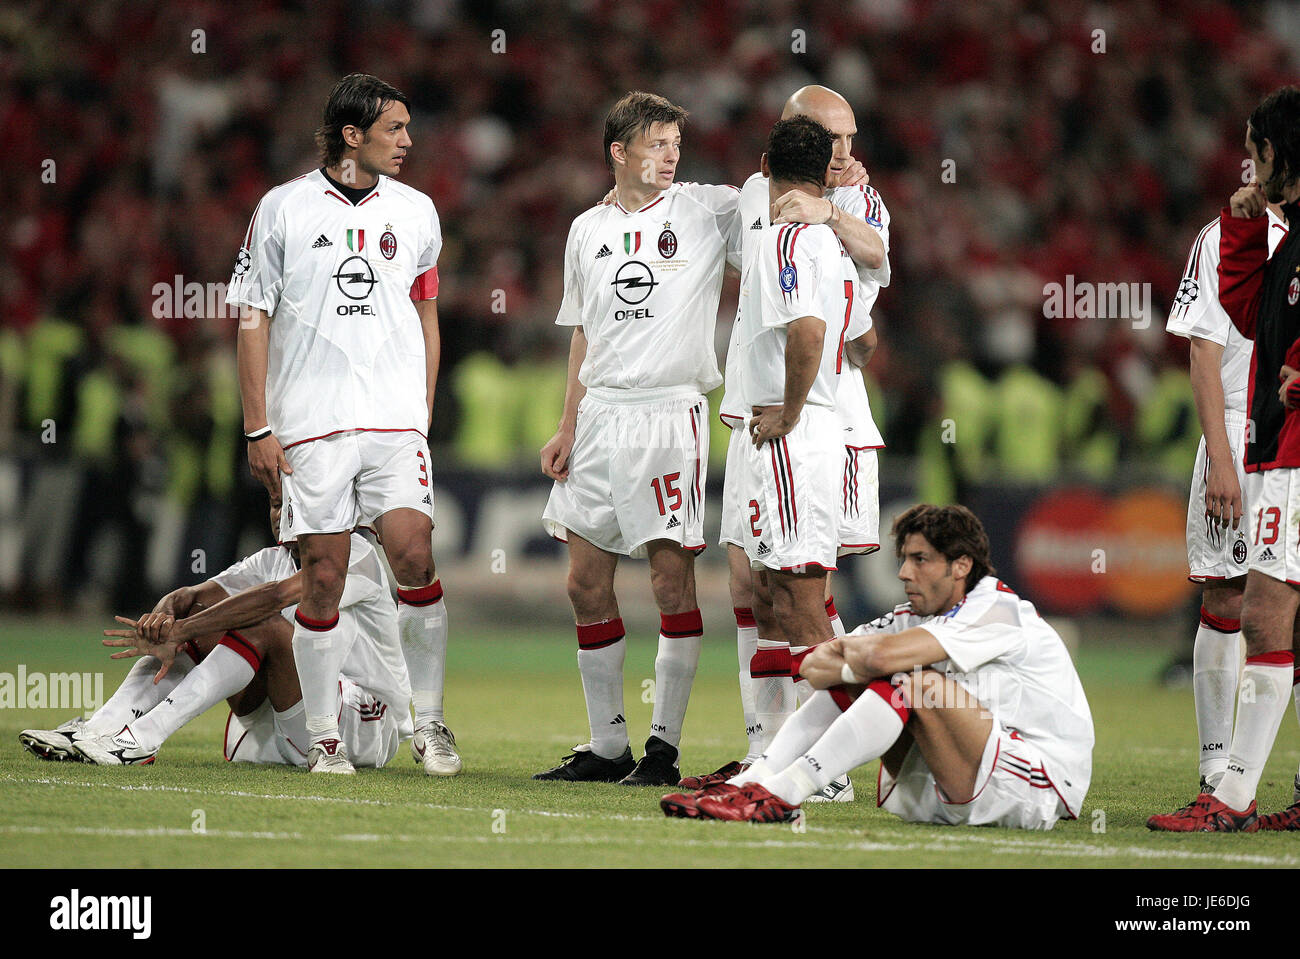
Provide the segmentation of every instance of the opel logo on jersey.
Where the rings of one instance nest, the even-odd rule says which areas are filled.
[[[666,259],[671,259],[675,254],[677,250],[677,239],[674,233],[671,229],[665,228],[658,238],[658,249],[661,256]]]
[[[366,299],[377,282],[372,268],[365,258],[358,256],[351,256],[342,263],[338,270],[333,276],[341,293],[352,300]]]
[[[635,305],[644,302],[658,284],[648,266],[640,261],[631,260],[624,263],[616,273],[615,279],[611,282],[619,299],[625,303]]]

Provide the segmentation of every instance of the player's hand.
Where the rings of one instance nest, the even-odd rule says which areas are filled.
[[[1287,410],[1300,409],[1300,381],[1300,372],[1287,365],[1283,365],[1279,374],[1280,387],[1278,393],[1279,399]]]
[[[575,439],[575,431],[561,427],[541,450],[540,459],[542,472],[549,478],[561,482],[566,481],[569,473],[569,460]]]
[[[166,641],[175,623],[175,616],[167,612],[151,612],[143,616],[135,625],[136,630],[148,644],[158,644]],[[117,618],[122,621],[121,617]]]
[[[292,474],[293,470],[289,465],[278,439],[274,434],[269,434],[261,439],[247,444],[250,470],[254,478],[264,486],[273,500],[279,498],[281,494],[280,474]]]
[[[610,205],[617,202],[617,188],[611,188],[603,198],[598,205]]]
[[[1231,525],[1234,530],[1239,527],[1243,509],[1242,493],[1234,465],[1229,461],[1211,458],[1208,471],[1205,499],[1206,515],[1219,526],[1224,527]]]
[[[159,660],[160,666],[152,682],[157,683],[166,675],[174,661],[177,649],[176,645],[170,642],[155,644],[149,643],[136,627],[138,623],[126,617],[114,616],[115,620],[132,628],[117,630],[104,630],[104,635],[109,638],[102,641],[103,646],[121,649],[109,658],[116,659],[132,658],[142,655],[152,656]]]
[[[764,442],[776,439],[789,433],[796,422],[787,422],[783,404],[764,407],[753,407],[749,430],[753,444],[760,448]]]
[[[809,651],[805,657],[800,668],[800,673],[814,688],[825,689],[843,685],[842,668],[844,663],[843,646],[841,639],[837,638],[827,642],[819,644]]]
[[[833,215],[833,203],[822,197],[816,197],[797,190],[791,190],[779,197],[772,206],[772,224],[792,222],[814,224],[825,224]]]
[[[838,176],[833,178],[836,182],[829,183],[828,187],[866,186],[869,182],[869,177],[863,164],[855,158],[851,158],[849,163]]]
[[[1230,200],[1231,216],[1239,218],[1253,218],[1263,214],[1267,206],[1267,200],[1263,190],[1259,183],[1253,180],[1239,189],[1233,194]]]

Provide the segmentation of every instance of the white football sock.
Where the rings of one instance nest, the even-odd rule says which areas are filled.
[[[1202,609],[1202,619],[1195,638],[1193,657],[1193,689],[1200,750],[1199,775],[1211,783],[1216,783],[1228,764],[1228,749],[1232,741],[1233,709],[1238,681],[1240,630],[1224,632],[1207,623],[1206,614]],[[1230,622],[1219,620],[1215,625],[1227,626]],[[1239,626],[1238,621],[1230,621],[1231,625]]]
[[[157,751],[166,739],[191,720],[247,686],[255,674],[256,653],[240,642],[243,652],[229,646],[223,640],[195,666],[167,697],[142,717],[127,726],[138,745],[146,750]]]
[[[1268,654],[1247,659],[1242,674],[1236,721],[1227,767],[1214,792],[1214,796],[1234,811],[1245,811],[1255,799],[1259,781],[1275,740],[1290,691],[1293,673],[1293,660],[1289,652]]]
[[[782,725],[794,711],[796,705],[794,685],[790,676],[790,656],[788,644],[764,639],[760,637],[757,641],[756,653],[751,663],[751,675],[754,690],[756,719],[760,727],[761,740],[764,753]]]
[[[816,691],[810,682],[800,676],[797,680],[794,675],[795,671],[792,664],[792,680],[795,690],[796,708],[800,707],[811,699]],[[799,656],[808,651],[810,647],[806,646],[791,646],[790,650],[792,658]]]
[[[299,700],[296,704],[283,711],[272,710],[273,721],[277,736],[286,743],[288,753],[299,760],[296,765],[305,765],[310,741],[307,733],[305,707],[303,701]]]
[[[111,735],[143,716],[169,695],[196,665],[187,652],[179,651],[166,675],[155,685],[152,679],[162,664],[153,656],[137,658],[115,693],[87,720],[87,730],[98,735]]]
[[[626,646],[621,617],[594,624],[576,626],[579,641],[578,660],[586,702],[593,754],[605,759],[619,759],[629,746],[623,696],[623,669]]]
[[[419,728],[431,722],[444,722],[443,701],[448,633],[448,620],[440,579],[419,588],[398,587],[398,621],[403,653],[410,674],[415,715],[415,727]]]
[[[658,640],[658,651],[655,663],[655,692],[652,716],[651,734],[676,747],[680,744],[682,727],[702,647],[702,619],[699,608],[679,614],[661,615],[661,629]]]
[[[801,755],[774,776],[764,778],[760,784],[787,803],[798,805],[827,786],[832,780],[869,761],[880,757],[896,742],[904,728],[904,720],[883,694],[877,693],[874,683],[826,729],[825,733]]]
[[[739,684],[743,717],[749,749],[742,763],[753,763],[761,754],[761,734],[755,713],[755,696],[750,671],[750,665],[757,647],[757,631],[751,608],[734,608],[737,625],[737,651],[739,667]]]
[[[760,781],[783,770],[815,743],[843,713],[841,706],[835,702],[827,690],[816,691],[809,700],[799,707],[783,725],[761,758],[746,771],[728,781],[735,784]]]
[[[325,740],[340,740],[338,728],[341,668],[356,638],[356,628],[352,617],[337,616],[331,621],[316,621],[306,617],[299,611],[296,616],[292,645],[306,713],[306,727],[312,744]]]

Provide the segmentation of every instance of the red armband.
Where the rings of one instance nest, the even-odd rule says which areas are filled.
[[[435,266],[417,277],[410,290],[410,298],[417,302],[436,298],[438,294],[439,280],[437,267]]]

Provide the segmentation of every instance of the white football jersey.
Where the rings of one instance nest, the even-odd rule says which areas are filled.
[[[410,679],[401,646],[396,607],[381,560],[370,542],[354,532],[350,537],[350,559],[339,610],[350,610],[358,623],[359,635],[341,670],[343,674],[398,709],[399,726],[403,715],[408,714],[411,696]],[[211,579],[230,596],[267,583],[288,579],[299,571],[287,546],[277,546],[261,550],[234,564]],[[282,615],[292,623],[297,608],[296,604],[283,610]],[[384,668],[377,670],[372,666],[377,660]],[[364,653],[360,645],[364,643],[370,647]]]
[[[996,717],[997,721],[1039,749],[1047,777],[1073,815],[1078,816],[1091,779],[1091,756],[1095,738],[1090,709],[1070,655],[1059,635],[1039,616],[1034,607],[993,576],[984,576],[960,603],[945,613],[929,617],[917,616],[906,604],[868,624],[859,627],[850,634],[895,633],[919,626],[932,634],[949,656],[932,667],[953,677]]]
[[[874,270],[852,264],[858,275],[855,309],[863,313],[859,336],[871,328],[870,312],[881,288],[889,283],[889,215],[877,191],[870,186],[836,187],[825,196],[846,214],[864,219],[879,232],[884,242],[886,257],[882,266]],[[751,256],[761,231],[769,225],[770,203],[767,178],[756,172],[742,187],[736,226],[729,243],[728,260],[742,272],[747,256]],[[871,415],[865,384],[860,373],[850,363],[839,380],[836,408],[846,433],[845,444],[859,448],[882,448],[884,443]],[[738,425],[749,413],[742,401],[741,372],[737,344],[741,327],[734,321],[726,357],[725,389],[718,415],[730,426]]]
[[[423,332],[410,292],[416,278],[436,265],[442,244],[439,220],[431,198],[386,176],[355,206],[338,192],[319,169],[268,191],[254,213],[227,292],[227,303],[264,310],[271,318],[266,398],[268,423],[284,447],[343,431],[366,429],[427,431],[426,371]]]
[[[686,386],[706,394],[721,382],[713,342],[728,241],[736,214],[739,192],[733,187],[680,183],[670,187],[637,211],[629,212],[617,203],[596,206],[575,218],[566,243],[564,293],[556,324],[582,327],[587,340],[587,353],[578,378],[585,387],[635,390]]]
[[[1216,218],[1203,227],[1192,246],[1166,326],[1167,332],[1189,339],[1194,337],[1212,341],[1224,347],[1220,370],[1225,402],[1225,413],[1246,414],[1251,358],[1254,344],[1237,330],[1219,303],[1218,273],[1220,234],[1220,221]],[[1271,209],[1267,209],[1270,224],[1268,238],[1270,256],[1287,233],[1285,222]]]
[[[834,410],[838,378],[846,362],[843,342],[865,333],[865,314],[854,308],[857,273],[832,228],[822,225],[782,224],[764,228],[743,272],[737,320],[742,405],[748,414],[752,407],[782,404],[785,392],[787,328],[790,323],[803,317],[814,316],[825,323],[821,360],[805,403]]]

